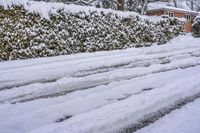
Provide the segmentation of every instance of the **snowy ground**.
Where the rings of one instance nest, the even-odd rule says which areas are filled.
[[[124,50],[81,54],[35,59],[4,62],[0,63],[0,132],[5,133],[102,133],[131,132],[136,131],[144,133],[148,132],[149,128],[157,129],[161,131],[168,127],[159,125],[169,122],[170,117],[178,118],[182,124],[187,118],[179,119],[184,113],[188,111],[187,106],[193,110],[199,107],[199,100],[190,106],[189,105],[183,106],[194,100],[200,98],[200,39],[191,37],[189,34],[177,38],[171,41],[166,45],[135,49],[135,48]],[[151,117],[158,118],[167,113],[168,115],[159,121],[153,124],[147,122]],[[183,107],[183,111],[175,109]],[[169,112],[175,110],[171,115]],[[197,125],[192,128],[199,128]],[[143,127],[145,129],[138,130]]]
[[[176,110],[170,114],[161,119],[153,124],[147,127],[142,129],[135,133],[199,133],[200,131],[200,125],[199,127],[200,119],[200,99],[199,99],[193,103],[191,103],[187,105],[181,109],[180,110]]]

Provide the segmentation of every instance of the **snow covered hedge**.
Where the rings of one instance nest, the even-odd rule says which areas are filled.
[[[0,6],[0,61],[6,60],[23,59],[38,57],[55,56],[83,52],[92,52],[104,50],[125,49],[123,48],[149,46],[154,43],[158,44],[162,44],[183,32],[182,22],[176,19],[172,19],[166,18],[156,22],[153,22],[136,15],[128,16],[124,17],[111,12],[107,13],[95,11],[85,12],[67,12],[63,9],[58,10],[57,13],[50,14],[50,19],[43,18],[38,14],[29,12],[22,6],[14,6],[11,8],[6,9],[2,6]]]

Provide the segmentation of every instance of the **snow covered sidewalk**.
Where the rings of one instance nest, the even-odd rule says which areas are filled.
[[[162,46],[154,46],[146,48],[121,50],[115,51],[91,53],[80,54],[36,59],[2,62],[0,64],[0,131],[7,133],[23,133],[27,132],[36,133],[89,133],[93,132],[97,133],[124,132],[129,132],[139,129],[136,125],[141,124],[141,120],[148,118],[149,114],[156,114],[164,108],[175,106],[180,99],[186,99],[190,97],[199,98],[200,96],[200,63],[200,39],[191,37],[188,33],[188,35],[178,37],[167,44]]]

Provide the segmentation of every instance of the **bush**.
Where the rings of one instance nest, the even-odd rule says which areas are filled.
[[[160,22],[151,22],[148,20],[144,20],[137,16],[131,16],[124,18],[112,13],[106,14],[102,12],[101,13],[93,12],[88,13],[82,12],[76,13],[64,12],[63,10],[59,10],[57,14],[52,14],[49,20],[41,18],[39,15],[31,13],[26,12],[22,7],[14,7],[10,9],[6,10],[2,7],[0,7],[0,61],[9,60],[22,59],[51,56],[61,55],[84,52],[94,52],[96,51],[121,49],[133,47],[137,47],[150,46],[154,43],[159,44],[163,44],[165,43],[174,37],[180,34],[183,30],[182,22],[176,19],[166,18],[160,20]]]

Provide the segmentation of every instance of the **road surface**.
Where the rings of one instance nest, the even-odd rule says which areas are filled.
[[[26,60],[10,61],[0,63],[0,130],[4,133],[99,133],[131,133],[147,127],[164,116],[200,98],[200,39],[191,37],[188,33],[187,35],[177,37],[165,45],[144,48],[120,50],[105,52],[88,53]]]

